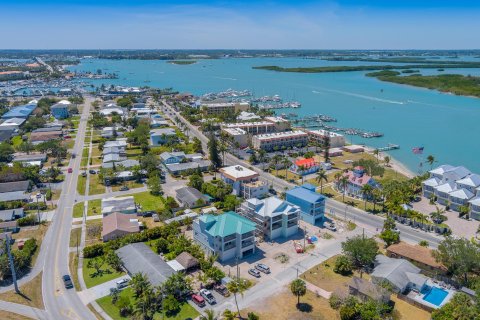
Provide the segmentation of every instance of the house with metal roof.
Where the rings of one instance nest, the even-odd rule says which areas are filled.
[[[252,198],[243,202],[240,208],[240,214],[244,216],[256,224],[257,228],[257,235],[261,236],[265,239],[272,240],[281,237],[289,237],[297,233],[298,229],[298,219],[300,215],[300,208],[274,196],[263,199]]]
[[[27,119],[37,106],[37,103],[29,103],[29,104],[13,107],[7,112],[1,116],[2,119],[21,118]]]
[[[203,194],[198,190],[194,188],[187,186],[176,190],[176,198],[182,207],[189,208],[194,208],[204,206],[210,203],[210,197]]]
[[[348,284],[349,294],[359,297],[361,300],[366,301],[369,299],[372,299],[376,301],[380,301],[384,303],[389,303],[391,295],[389,291],[365,279],[359,278],[354,276]]]
[[[455,211],[460,211],[461,206],[468,206],[468,201],[475,196],[474,195],[474,194],[467,189],[463,188],[459,189],[457,189],[449,193],[449,199],[450,209],[454,210]]]
[[[27,201],[29,198],[29,194],[27,193],[28,189],[29,191],[30,183],[27,179],[23,181],[17,181],[4,183],[0,183],[0,201],[14,201],[18,200],[23,201]]]
[[[479,195],[469,200],[470,208],[470,216],[471,218],[476,220],[480,220],[480,193],[476,193],[479,194]]]
[[[7,119],[0,124],[0,130],[5,130],[9,129],[18,130],[19,128],[26,120],[25,118],[11,118]]]
[[[56,119],[65,119],[69,117],[69,105],[64,103],[59,103],[52,105],[50,108],[52,116]]]
[[[304,185],[296,187],[286,192],[286,201],[291,204],[298,206],[300,209],[300,216],[302,220],[314,225],[318,223],[322,223],[324,218],[325,208],[325,203],[326,199],[325,196],[315,192],[316,187],[310,184],[304,184]]]
[[[455,182],[447,182],[441,184],[435,188],[435,192],[434,193],[436,197],[439,204],[446,205],[448,204],[450,200],[450,196],[449,195],[452,191],[456,190],[456,187]]]
[[[106,216],[114,212],[118,212],[128,214],[135,214],[137,211],[137,207],[134,200],[134,196],[126,196],[124,197],[116,197],[106,198],[102,199],[101,203],[102,215]]]
[[[115,163],[115,166],[121,166],[125,168],[130,168],[136,166],[137,166],[140,164],[138,160],[130,159],[125,159],[127,160],[118,161],[114,161],[110,162],[102,163],[102,168],[113,168]]]
[[[153,252],[145,243],[140,242],[126,245],[127,246],[122,247],[115,251],[122,262],[122,266],[127,272],[131,276],[138,273],[144,274],[150,282],[152,286],[158,286],[165,282],[169,277],[175,273],[175,270],[170,267],[161,257]]]
[[[186,157],[184,152],[162,152],[164,153],[160,154],[160,158],[163,163],[167,165],[170,164],[175,164],[180,163],[183,159],[187,158]]]
[[[162,128],[158,129],[154,129],[150,131],[150,141],[151,145],[156,146],[162,145],[177,138],[176,131],[172,128]]]
[[[456,181],[457,187],[461,189],[463,189],[462,188],[467,190],[471,193],[475,194],[477,190],[476,190],[480,185],[480,175],[476,174],[470,174],[464,178]]]
[[[10,221],[14,220],[18,218],[22,218],[24,215],[24,209],[20,207],[21,208],[12,209],[0,210],[0,220],[3,221]]]
[[[202,160],[195,161],[170,164],[166,166],[168,171],[173,175],[178,175],[190,170],[191,171],[195,170],[206,171],[210,168],[211,164],[211,160]]]
[[[194,239],[202,248],[207,254],[218,254],[220,261],[226,261],[235,258],[241,259],[246,256],[253,254],[255,251],[255,236],[256,224],[252,222],[248,219],[240,215],[230,211],[220,215],[203,215],[194,220],[193,225]]]

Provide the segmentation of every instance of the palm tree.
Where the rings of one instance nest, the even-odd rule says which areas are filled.
[[[468,214],[470,210],[469,206],[467,205],[463,205],[458,208],[459,210],[459,217],[462,217]]]
[[[296,296],[297,296],[297,308],[300,304],[300,296],[302,296],[306,294],[306,283],[302,279],[296,278],[298,279],[293,280],[290,285],[291,292]]]
[[[344,197],[345,199],[346,188],[349,180],[347,176],[341,176],[339,179],[338,183],[342,186],[343,194],[342,201],[345,202]]]
[[[239,308],[237,298],[237,294],[240,294],[243,298],[243,294],[245,290],[246,289],[244,284],[242,283],[240,279],[234,279],[227,284],[227,289],[234,295],[235,305],[236,303],[238,317],[241,319],[240,309]]]
[[[230,311],[232,310],[226,309],[223,313],[222,315],[224,320],[235,320],[236,316],[237,318],[237,313],[235,312]]]
[[[366,210],[366,206],[369,198],[372,196],[373,188],[371,185],[367,184],[366,184],[362,186],[361,190],[363,194],[363,196],[365,203],[365,212]]]
[[[266,155],[266,151],[262,149],[258,152],[259,158],[259,160],[262,164],[262,169],[264,172],[265,168],[265,162],[267,158]]]
[[[278,165],[282,160],[282,156],[278,154],[277,154],[273,157],[272,157],[271,161],[274,166],[276,170],[276,176],[278,176]]]
[[[316,175],[316,182],[320,183],[321,191],[322,194],[323,192],[323,181],[328,182],[328,177],[325,170],[323,168],[319,170]]]
[[[384,159],[385,165],[388,167],[391,160],[392,159],[388,156],[385,156]]]
[[[134,293],[135,298],[144,295],[142,294],[150,288],[150,284],[148,280],[144,274],[140,273],[135,273],[137,274],[134,274],[129,282]]]
[[[291,164],[291,161],[286,157],[284,157],[281,163],[282,165],[283,167],[284,165],[285,171],[285,179],[287,179],[287,176],[288,170]]]
[[[216,314],[213,309],[209,309],[205,310],[205,315],[202,315],[200,318],[200,320],[216,320],[217,318]]]
[[[437,205],[436,207],[436,211],[431,213],[431,215],[430,215],[433,222],[438,223],[438,221],[443,221],[447,218],[443,215],[445,212],[445,210],[440,208]]]
[[[306,166],[304,165],[299,165],[298,168],[297,173],[300,172],[301,172],[301,176],[302,186],[304,182],[304,171],[306,170]]]
[[[222,164],[225,165],[225,154],[228,149],[225,143],[220,143],[219,146],[219,152],[222,153]]]
[[[374,213],[376,210],[376,205],[379,200],[382,199],[382,192],[379,188],[375,188],[372,192],[372,195],[373,207],[374,205],[373,209]]]
[[[377,164],[379,160],[378,156],[379,158],[379,151],[380,150],[377,149],[373,150],[373,154],[374,154],[377,160]]]
[[[433,167],[433,165],[436,161],[435,157],[433,155],[429,155],[428,157],[427,155],[426,161],[429,165],[430,163],[431,170]]]

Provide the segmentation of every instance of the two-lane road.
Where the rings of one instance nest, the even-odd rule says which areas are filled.
[[[73,151],[78,155],[75,159],[71,159],[69,167],[74,171],[66,174],[64,185],[61,196],[58,202],[57,209],[53,222],[50,227],[53,234],[51,241],[47,245],[47,254],[43,271],[42,284],[42,294],[47,314],[49,319],[95,320],[96,318],[90,311],[81,301],[76,293],[75,289],[65,289],[61,276],[65,274],[70,274],[69,267],[69,241],[72,222],[72,210],[75,203],[76,187],[79,174],[86,129],[88,119],[92,100],[91,98],[86,98],[85,105],[81,117]]]

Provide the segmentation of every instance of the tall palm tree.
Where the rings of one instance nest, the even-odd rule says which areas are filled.
[[[345,202],[345,197],[346,189],[348,182],[349,181],[347,176],[341,176],[339,179],[339,183],[342,187],[343,191],[342,201]]]
[[[435,157],[433,155],[428,155],[430,156],[427,156],[426,161],[430,166],[432,170],[433,166],[433,165],[436,161]]]
[[[306,283],[302,279],[298,278],[294,280],[293,280],[290,285],[291,292],[296,296],[297,296],[297,308],[300,304],[300,296],[302,296],[306,294]]]
[[[320,183],[321,191],[322,194],[323,192],[323,181],[328,182],[328,177],[325,170],[323,168],[319,170],[316,175],[316,182]]]
[[[205,309],[205,315],[202,315],[200,318],[200,320],[216,320],[217,318],[215,311],[211,309],[207,309],[206,311]]]
[[[222,165],[225,165],[225,154],[228,149],[225,143],[220,143],[219,146],[219,152],[222,153]]]
[[[301,172],[301,176],[302,186],[304,182],[304,171],[306,170],[306,166],[304,165],[299,165],[298,168],[297,172]]]
[[[282,156],[278,154],[276,154],[273,158],[272,156],[271,162],[274,166],[276,171],[276,176],[278,176],[278,166],[281,162],[282,160]]]
[[[385,165],[388,167],[391,160],[390,156],[385,156],[384,159]]]
[[[283,167],[284,165],[285,171],[285,179],[287,179],[287,176],[288,170],[291,164],[291,161],[286,157],[284,157],[281,163]]]
[[[239,318],[242,319],[239,308],[237,298],[237,294],[240,294],[243,298],[243,294],[246,289],[245,286],[240,279],[236,278],[227,284],[227,288],[234,296],[235,303],[237,308],[237,313]]]
[[[377,164],[379,160],[378,156],[379,158],[379,151],[380,150],[377,149],[373,150],[373,154],[374,154],[377,160]]]
[[[365,210],[366,212],[366,208],[368,200],[372,196],[373,188],[371,185],[367,184],[364,184],[361,189],[363,196],[365,204]]]

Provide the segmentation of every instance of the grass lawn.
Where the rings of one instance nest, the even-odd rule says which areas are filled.
[[[90,158],[92,162],[91,165],[101,165],[102,163],[102,158],[100,157],[92,157]]]
[[[91,245],[102,242],[101,238],[102,224],[102,219],[96,219],[94,220],[90,220],[86,221],[86,239],[85,237],[86,246]]]
[[[88,216],[98,215],[101,214],[101,199],[95,199],[97,200],[92,200],[88,201],[87,217]]]
[[[395,319],[402,320],[407,320],[411,319],[420,320],[427,320],[431,319],[431,314],[428,312],[397,298],[397,295],[392,295],[391,298],[395,303],[394,311],[393,312],[396,317]]]
[[[71,275],[72,280],[74,284],[75,288],[76,291],[80,291],[81,289],[78,278],[78,258],[76,252],[70,252],[69,255],[69,267]]]
[[[82,176],[83,175],[79,175],[78,177],[77,184],[77,190],[78,194],[83,195],[85,195],[86,183],[87,178]]]
[[[161,313],[154,314],[154,320],[166,319],[169,320],[183,320],[187,318],[195,319],[199,314],[194,308],[187,303],[183,303],[180,310],[176,315],[162,317]],[[119,310],[116,306],[111,303],[111,296],[105,296],[95,301],[102,307],[102,309],[113,319],[115,320],[130,319],[125,317],[121,317],[119,314]],[[134,302],[133,293],[131,288],[127,288],[121,291],[120,296],[129,297],[132,304]]]
[[[135,181],[127,181],[122,184],[118,184],[114,185],[111,186],[113,192],[114,191],[120,191],[120,188],[125,185],[128,186],[129,189],[140,188],[144,186],[143,183],[139,183]]]
[[[241,316],[246,317],[249,312],[253,312],[259,315],[260,319],[265,319],[288,320],[292,319],[313,320],[336,320],[340,319],[339,313],[331,308],[328,300],[321,297],[317,297],[313,292],[307,290],[306,294],[299,299],[304,311],[301,311],[296,307],[297,299],[294,295],[292,295],[288,287],[284,287],[281,291],[259,301],[249,308],[241,311]],[[235,311],[235,308],[230,309]]]
[[[84,202],[79,202],[75,204],[73,208],[73,217],[75,218],[79,218],[83,217],[84,209]]]
[[[70,239],[69,243],[70,247],[75,247],[77,246],[77,242],[78,240],[78,245],[80,245],[82,228],[80,227],[78,228],[72,228],[70,234]]]
[[[355,273],[350,276],[345,276],[335,273],[333,270],[337,256],[333,257],[303,273],[300,277],[313,284],[327,291],[331,292],[338,288],[345,287],[351,279],[353,275],[360,277],[360,274]],[[364,279],[370,279],[369,275],[364,273],[363,276]]]
[[[81,159],[81,167],[86,167],[88,164],[88,158],[85,157]]]
[[[143,210],[148,211],[154,210],[155,211],[160,210],[164,208],[164,199],[160,196],[156,196],[152,195],[149,191],[133,194],[135,202],[141,205]]]
[[[18,294],[13,290],[0,294],[0,300],[21,304],[41,309],[44,309],[42,294],[42,271],[38,275],[29,282],[19,287],[19,289],[22,295]]]
[[[82,157],[88,157],[89,153],[89,148],[87,147],[85,147],[82,152]]]
[[[103,152],[98,149],[98,145],[92,147],[92,151],[91,156],[94,157],[101,157]]]
[[[18,240],[23,239],[25,240],[31,238],[35,238],[37,242],[37,249],[32,258],[31,266],[34,265],[38,256],[42,242],[47,231],[50,223],[43,223],[36,226],[29,227],[25,227],[21,228],[20,232],[12,234],[12,238],[16,240],[12,247],[12,248],[17,249],[18,244]]]
[[[23,141],[21,136],[19,135],[17,136],[15,136],[11,139],[13,147],[15,148],[19,146]]]
[[[84,258],[83,264],[83,268],[82,270],[85,283],[87,288],[89,288],[97,285],[114,279],[123,275],[123,272],[118,272],[110,268],[106,263],[100,269],[104,271],[102,275],[94,276],[95,270],[87,267],[88,261],[91,259]]]
[[[105,192],[105,187],[100,181],[98,175],[90,175],[89,184],[89,195],[93,195],[106,193]]]
[[[31,320],[31,318],[26,317],[22,315],[6,311],[2,310],[0,310],[0,319],[5,320]]]
[[[301,176],[298,175],[289,171],[287,171],[287,179],[285,179],[285,169],[280,169],[282,170],[278,170],[278,176],[276,170],[271,170],[271,174],[280,178],[288,181],[292,181],[292,183],[296,183],[297,181],[297,180],[301,179]],[[260,167],[261,169],[261,166]]]
[[[76,140],[70,139],[63,141],[63,145],[68,149],[72,149],[74,145],[75,141]]]

